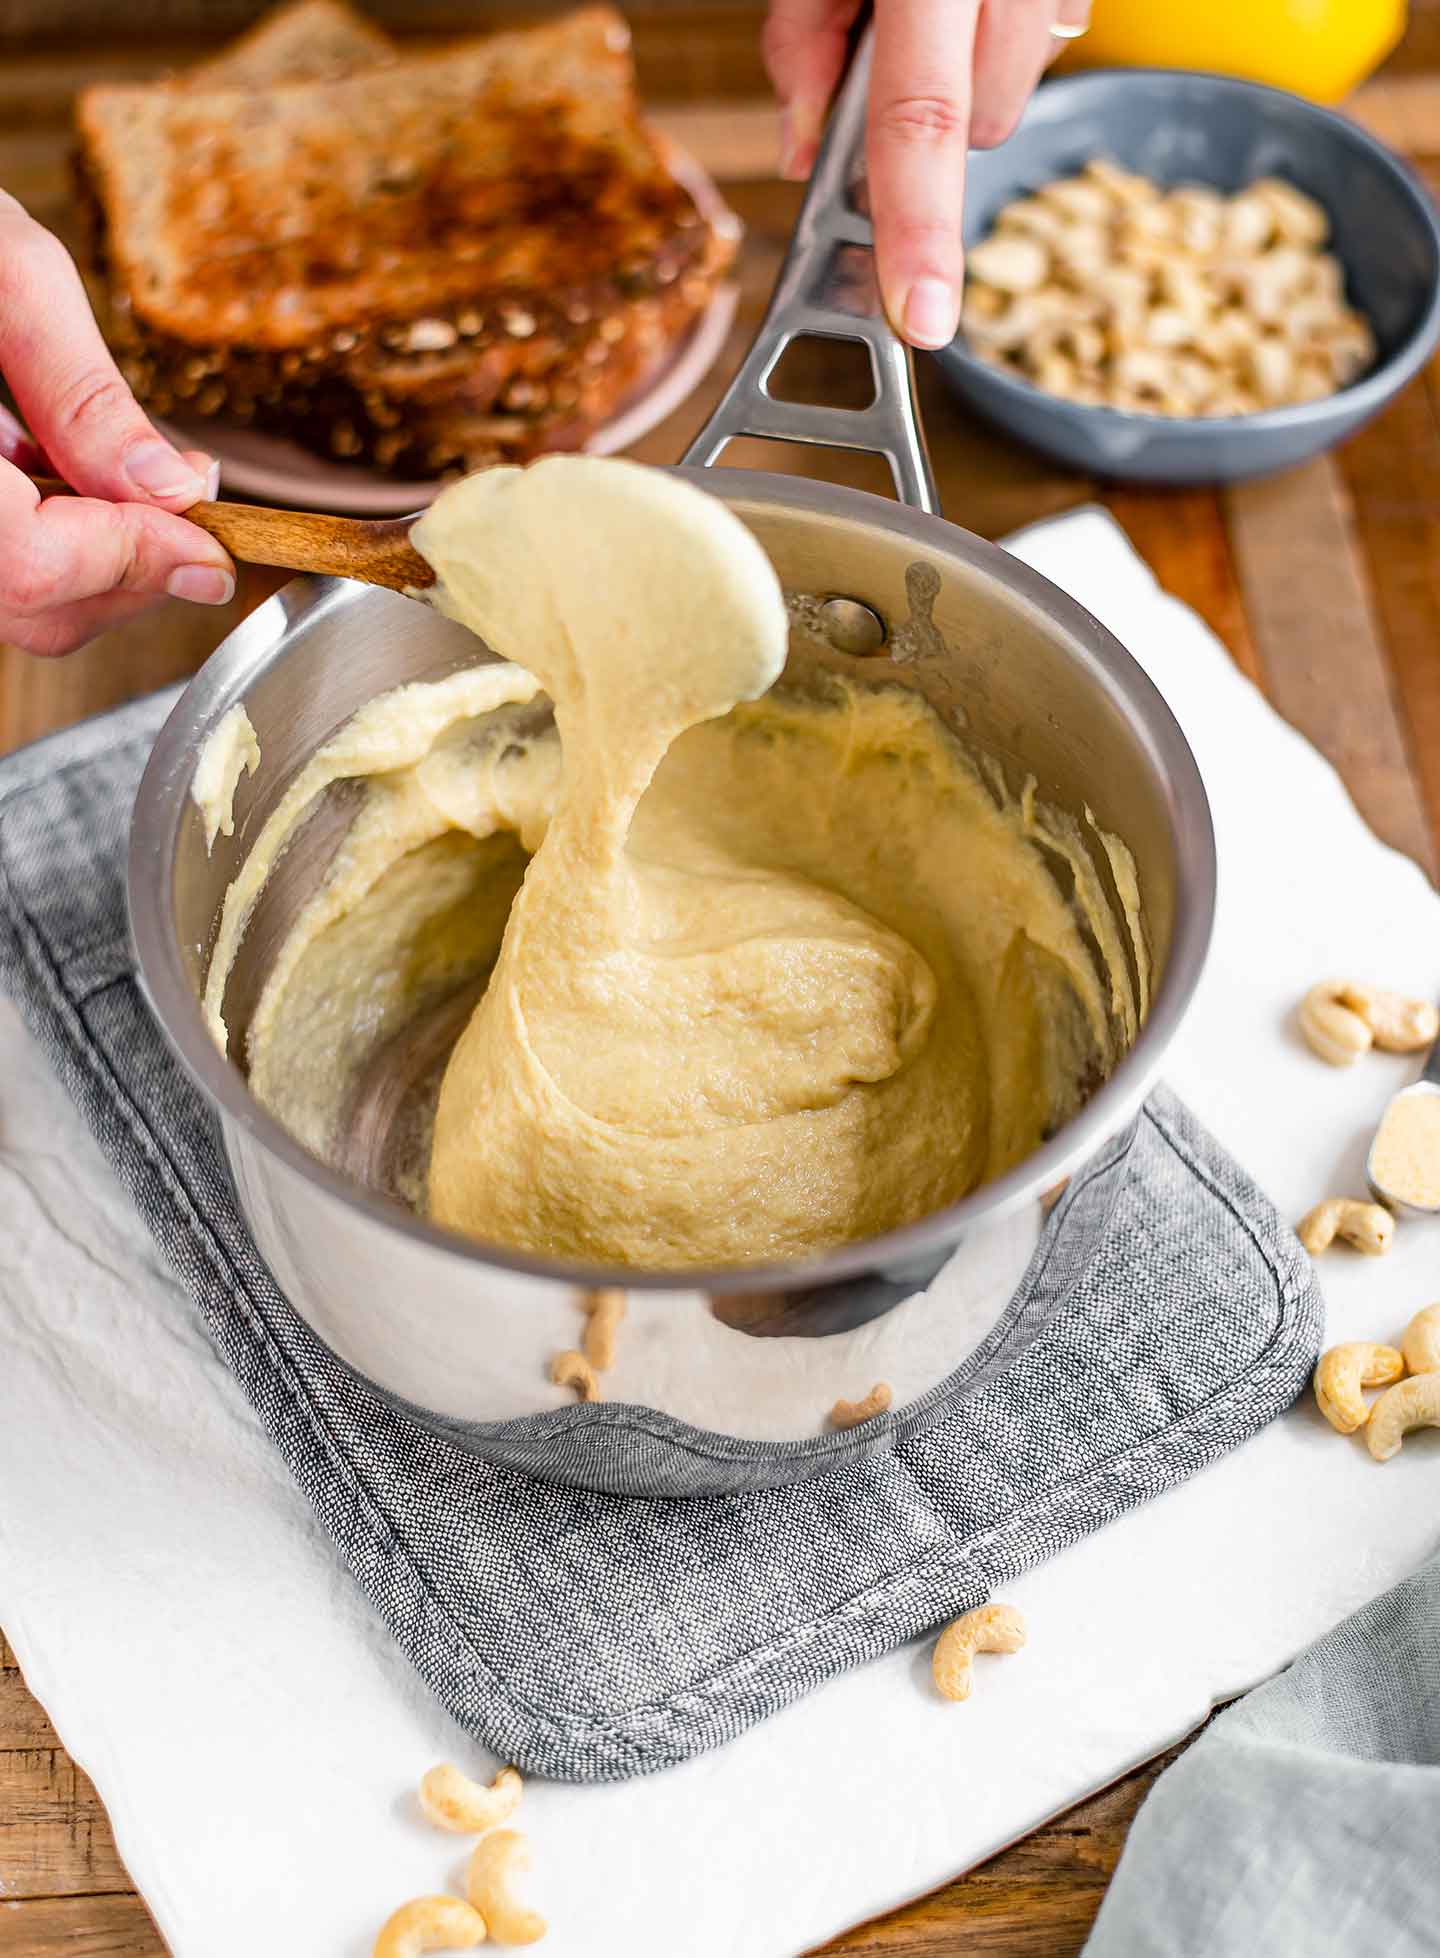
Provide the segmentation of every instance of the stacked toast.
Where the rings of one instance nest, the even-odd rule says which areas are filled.
[[[550,23],[406,56],[339,0],[297,0],[217,59],[168,82],[88,88],[77,101],[80,177],[93,216],[103,321],[129,383],[154,412],[208,417],[283,433],[326,455],[363,460],[396,475],[429,477],[581,446],[691,329],[734,256],[737,229],[726,213],[702,213],[639,113],[626,25],[608,5],[593,5]]]

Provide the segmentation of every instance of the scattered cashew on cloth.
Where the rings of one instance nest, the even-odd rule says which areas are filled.
[[[1365,1341],[1351,1341],[1331,1347],[1322,1354],[1313,1377],[1313,1391],[1322,1415],[1337,1432],[1348,1435],[1363,1427],[1368,1451],[1377,1462],[1389,1461],[1399,1452],[1405,1435],[1415,1429],[1440,1426],[1440,1302],[1422,1308],[1413,1315],[1397,1347]],[[1360,1389],[1375,1386],[1385,1389],[1373,1403],[1367,1403]]]
[[[383,1924],[372,1948],[372,1958],[418,1958],[433,1951],[470,1949],[488,1939],[500,1945],[521,1946],[537,1942],[546,1935],[546,1919],[519,1900],[511,1891],[511,1877],[529,1870],[529,1841],[516,1829],[503,1826],[514,1814],[523,1793],[523,1779],[512,1765],[503,1766],[489,1785],[478,1783],[453,1764],[445,1761],[428,1770],[416,1791],[420,1811],[438,1830],[479,1837],[467,1864],[464,1900],[442,1892],[416,1897],[398,1907]]]

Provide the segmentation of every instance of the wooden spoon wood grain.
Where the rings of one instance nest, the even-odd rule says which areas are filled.
[[[338,575],[400,591],[431,586],[435,581],[435,571],[409,541],[410,519],[362,520],[237,503],[201,501],[182,514],[221,543],[238,560],[296,571]],[[55,478],[33,477],[42,495],[75,494],[70,486]]]

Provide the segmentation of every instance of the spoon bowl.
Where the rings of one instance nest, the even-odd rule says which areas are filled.
[[[1396,1094],[1388,1103],[1367,1156],[1366,1171],[1368,1184],[1374,1197],[1401,1218],[1428,1218],[1440,1215],[1440,1081],[1433,1077],[1440,1068],[1440,1043],[1436,1044],[1422,1078]],[[1386,1146],[1387,1130],[1392,1135],[1406,1128],[1419,1129],[1422,1156],[1428,1141],[1430,1145],[1429,1187],[1434,1192],[1433,1201],[1415,1201],[1415,1185],[1408,1185],[1410,1196],[1395,1187],[1396,1171],[1389,1166],[1390,1148]]]

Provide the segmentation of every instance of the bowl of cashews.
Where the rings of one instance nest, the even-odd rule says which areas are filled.
[[[985,417],[1061,463],[1104,477],[1173,484],[1236,480],[1289,467],[1335,445],[1376,414],[1423,365],[1440,337],[1440,226],[1428,195],[1405,164],[1348,118],[1281,91],[1217,75],[1140,69],[1083,73],[1042,87],[1009,142],[971,158],[966,207],[967,287],[960,334],[937,355],[950,386]]]

